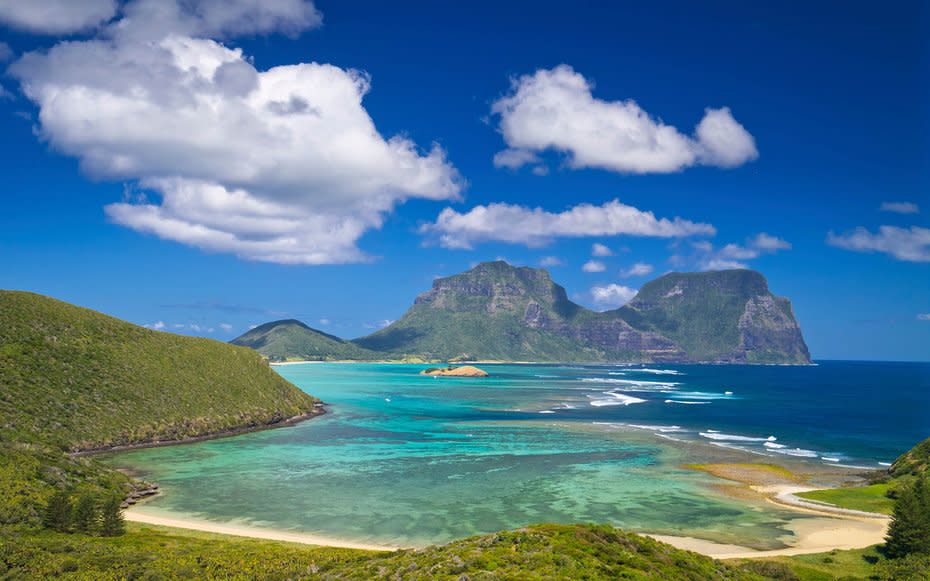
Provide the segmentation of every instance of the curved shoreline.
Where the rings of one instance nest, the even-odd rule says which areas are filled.
[[[288,426],[326,414],[325,403],[315,404],[312,410],[271,423],[251,426],[246,426],[175,440],[161,440],[83,450],[66,453],[72,457],[82,457],[140,449],[153,448],[193,443],[216,439]]]
[[[348,540],[305,533],[294,532],[244,525],[228,525],[199,520],[161,516],[140,512],[136,507],[124,510],[124,518],[128,521],[146,524],[252,538],[290,542],[319,546],[335,547],[373,551],[394,551],[405,547],[356,542]]]

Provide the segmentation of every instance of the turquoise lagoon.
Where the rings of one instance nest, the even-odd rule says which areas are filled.
[[[606,522],[634,531],[691,536],[764,548],[778,547],[791,538],[791,524],[800,514],[768,504],[733,500],[719,493],[711,476],[679,467],[682,463],[739,460],[786,463],[811,471],[854,472],[881,468],[930,432],[930,364],[827,362],[809,367],[485,365],[490,378],[437,378],[416,375],[424,366],[392,364],[305,364],[276,367],[281,376],[328,403],[326,415],[294,426],[204,442],[114,454],[105,459],[116,467],[134,470],[159,483],[164,493],[137,510],[169,516],[306,533],[373,544],[419,546],[541,522]]]

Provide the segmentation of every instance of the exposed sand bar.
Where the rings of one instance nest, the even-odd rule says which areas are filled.
[[[882,542],[887,529],[888,519],[855,519],[812,518],[795,520],[792,528],[798,539],[790,547],[770,550],[758,550],[737,545],[724,544],[690,537],[681,537],[661,535],[647,535],[653,538],[682,549],[698,552],[718,559],[787,556],[811,553],[827,552],[836,549],[842,550],[863,548]]]
[[[206,521],[156,515],[131,508],[124,511],[124,516],[127,521],[170,527],[262,539],[283,541],[313,545],[377,551],[392,551],[403,547],[362,543],[343,539],[250,526],[223,524]]]

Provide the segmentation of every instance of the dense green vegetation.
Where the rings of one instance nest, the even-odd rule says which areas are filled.
[[[919,474],[927,473],[927,469],[930,464],[930,438],[919,443],[906,453],[897,459],[889,470],[889,474],[896,478],[904,476],[915,476]]]
[[[691,359],[698,361],[730,360],[739,347],[746,349],[746,358],[748,363],[810,363],[810,356],[796,325],[790,300],[770,294],[765,278],[757,272],[746,270],[728,270],[697,273],[671,273],[645,284],[630,303],[615,311],[616,315],[636,328],[655,332],[671,339],[683,349]],[[740,328],[741,317],[746,310],[749,298],[762,296],[772,300],[766,305],[759,305],[754,320],[756,327],[750,337],[760,345],[746,345],[746,335]]]
[[[242,427],[271,424],[312,410],[316,400],[281,378],[252,350],[210,340],[148,330],[102,314],[39,295],[24,292],[0,291],[0,441],[35,442],[75,451],[163,440],[175,440]]]
[[[453,542],[447,545],[386,553],[304,546],[285,543],[227,537],[130,523],[130,535],[110,539],[24,530],[6,529],[0,537],[0,578],[41,579],[57,576],[68,579],[158,579],[181,578],[204,579],[420,579],[453,580],[512,579],[535,580],[579,579],[598,580],[616,579],[713,581],[718,580],[747,581],[769,579],[738,566],[729,565],[646,538],[625,533],[605,525],[541,525]]]
[[[307,361],[348,360],[377,360],[383,357],[382,354],[362,348],[348,341],[312,328],[297,320],[290,319],[266,323],[251,330],[230,342],[233,344],[253,348],[270,361],[302,360]]]
[[[823,553],[806,554],[789,557],[777,557],[753,560],[742,560],[734,561],[742,566],[772,579],[788,581],[926,581],[930,576],[930,557],[916,556],[900,559],[889,559],[884,553],[880,544],[862,549],[850,550],[834,550]]]
[[[93,311],[31,293],[0,290],[0,523],[39,523],[41,510],[55,492],[124,496],[128,490],[129,478],[90,458],[70,457],[67,452],[179,439],[230,430],[255,428],[313,411],[316,400],[281,378],[252,350],[205,339],[186,337],[148,330]]]
[[[413,306],[396,322],[367,336],[348,341],[317,331],[295,320],[268,322],[232,342],[252,347],[271,360],[393,360],[414,357],[429,361],[472,360],[579,362],[653,362],[810,363],[810,358],[788,300],[770,294],[765,279],[759,273],[743,270],[667,275],[645,285],[629,306],[599,314],[569,301],[565,289],[553,282],[546,271],[496,261],[481,263],[469,271],[434,280],[432,289],[418,296]]]
[[[886,539],[885,551],[888,555],[895,558],[905,557],[909,555],[923,555],[930,556],[930,481],[926,474],[921,474],[908,486],[902,489],[895,502],[891,521]]]

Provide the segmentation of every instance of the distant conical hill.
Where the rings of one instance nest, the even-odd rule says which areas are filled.
[[[232,340],[231,344],[253,348],[271,361],[303,360],[308,361],[341,360],[369,360],[378,359],[382,356],[333,335],[314,329],[295,319],[288,319],[265,323]]]

